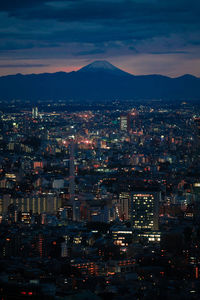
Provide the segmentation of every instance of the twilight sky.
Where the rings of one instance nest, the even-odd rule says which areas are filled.
[[[174,77],[184,74],[189,73],[200,77],[200,0],[63,0],[59,1],[45,0],[7,0],[0,2],[0,75],[20,73],[35,73],[77,70],[81,67],[98,59],[107,60],[117,66],[133,74],[149,74],[158,73]]]

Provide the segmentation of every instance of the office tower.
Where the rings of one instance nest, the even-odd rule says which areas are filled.
[[[159,202],[161,197],[161,193],[160,192],[156,192],[148,191],[144,190],[146,191],[133,192],[132,195],[132,208],[131,206],[132,214],[131,218],[132,220],[132,224],[133,228],[143,230],[158,230],[159,206]]]
[[[131,193],[129,192],[121,192],[119,195],[119,201],[118,199],[119,205],[119,207],[120,219],[124,220],[128,220],[130,219],[131,207]]]
[[[128,118],[127,114],[125,115],[121,115],[120,118],[120,130],[125,131],[129,130],[128,129]]]
[[[33,119],[37,119],[39,115],[38,112],[38,108],[37,107],[33,107],[32,110],[32,117]]]
[[[137,115],[132,113],[128,112],[130,113],[122,114],[120,117],[120,130],[129,132],[132,128],[133,118]]]

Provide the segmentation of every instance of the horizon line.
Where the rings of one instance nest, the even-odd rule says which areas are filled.
[[[161,76],[171,78],[173,79],[178,78],[185,76],[191,76],[200,79],[200,77],[197,76],[190,73],[185,73],[181,75],[176,76],[172,76],[166,75],[159,73],[137,74],[137,75],[124,70],[114,65],[107,60],[103,59],[101,60],[97,59],[99,60],[95,60],[85,65],[83,65],[79,67],[75,67],[71,70],[69,71],[61,70],[49,72],[40,72],[26,73],[22,73],[20,72],[2,75],[0,75],[0,78],[3,77],[21,75],[23,76],[34,75],[50,74],[63,73],[69,74],[71,73],[80,71],[83,68],[96,62],[106,62],[113,66],[114,67],[124,72],[133,76]],[[32,65],[31,67],[29,66],[30,69],[38,66],[36,65],[37,66]],[[24,68],[22,67],[26,68],[26,65],[20,67]],[[0,68],[2,68],[5,66],[1,65]],[[6,64],[5,67],[6,68],[7,68]],[[13,68],[15,67],[13,64]],[[17,68],[17,65],[16,66]]]

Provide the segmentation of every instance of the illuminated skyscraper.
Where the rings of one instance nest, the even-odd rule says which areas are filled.
[[[150,230],[158,230],[159,206],[159,201],[162,193],[158,192],[145,191],[141,191],[139,192],[133,192],[132,195],[132,217],[131,215],[132,220],[132,224],[135,229]]]
[[[32,117],[33,119],[37,119],[39,115],[38,112],[38,107],[33,107],[32,110]]]
[[[128,129],[128,115],[121,115],[120,118],[120,130],[125,131],[129,130]]]
[[[120,130],[129,132],[132,128],[133,119],[136,117],[136,114],[132,112],[128,112],[130,113],[122,114],[120,117]]]

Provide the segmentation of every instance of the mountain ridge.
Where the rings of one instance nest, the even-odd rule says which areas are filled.
[[[106,61],[96,61],[87,65],[76,71],[68,72],[64,72],[32,74],[23,74],[19,73],[14,75],[9,75],[0,77],[0,100],[11,100],[17,98],[35,100],[39,99],[43,100],[52,99],[66,99],[89,100],[99,101],[103,100],[145,98],[170,98],[174,97],[178,99],[185,99],[189,98],[194,99],[200,98],[200,78],[187,74],[174,78],[158,74],[146,75],[134,75],[126,72],[114,66]]]

